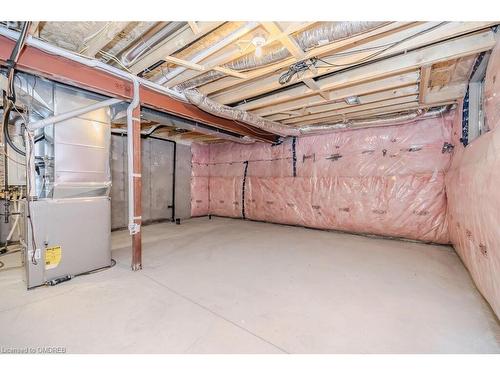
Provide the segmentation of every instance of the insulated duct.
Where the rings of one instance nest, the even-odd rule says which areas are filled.
[[[448,106],[439,107],[439,109],[430,111],[424,111],[419,109],[412,113],[404,115],[397,115],[390,117],[380,119],[368,120],[354,120],[322,125],[309,125],[300,127],[293,127],[263,118],[246,111],[220,104],[212,100],[201,93],[197,90],[187,90],[183,93],[189,101],[203,110],[218,116],[237,121],[240,121],[263,130],[285,137],[290,136],[297,136],[326,133],[339,130],[350,128],[382,126],[387,126],[402,122],[431,117],[442,114],[449,109]]]
[[[164,126],[196,132],[206,135],[213,136],[225,140],[245,144],[256,143],[253,138],[246,136],[240,136],[239,134],[209,126],[198,122],[147,108],[141,108],[141,120],[146,121],[153,122],[157,124],[151,128],[152,130]],[[125,116],[122,106],[115,108],[116,113],[113,117],[112,124],[124,124]],[[113,128],[112,132],[124,133],[126,130],[122,128]],[[142,131],[141,134],[148,135],[147,131]]]
[[[165,40],[167,38],[171,36],[187,24],[187,22],[160,22],[150,29],[136,42],[122,53],[120,60],[127,68],[131,65],[146,52]]]
[[[295,37],[296,41],[305,52],[313,48],[353,36],[358,34],[363,33],[386,24],[388,22],[368,22],[364,21],[362,22],[323,22],[317,26],[299,33]]]
[[[241,27],[232,32],[221,39],[208,48],[201,49],[189,60],[195,64],[201,61],[217,51],[234,42],[250,31],[257,27],[258,23],[256,22],[248,22]],[[184,67],[176,67],[171,71],[165,74],[160,76],[156,81],[157,84],[163,84],[185,71],[187,69]]]
[[[349,120],[345,122],[340,122],[331,124],[317,125],[311,125],[300,127],[298,128],[302,135],[317,135],[329,133],[333,131],[338,130],[361,128],[366,128],[396,125],[401,125],[416,121],[417,120],[427,119],[440,116],[454,108],[452,104],[443,106],[428,110],[418,109],[410,113],[395,115],[388,117],[369,120],[366,119],[362,120]]]
[[[279,123],[277,122],[268,120],[244,110],[233,108],[216,102],[204,95],[196,89],[192,89],[190,90],[185,90],[184,93],[185,97],[194,105],[207,112],[224,118],[242,122],[263,130],[282,136],[296,136],[300,135],[299,130]]]
[[[298,33],[294,37],[297,42],[304,51],[307,51],[318,46],[330,43],[353,36],[384,25],[387,22],[322,22],[316,26]],[[258,68],[275,63],[291,56],[287,48],[279,44],[264,47],[262,57],[258,57],[253,53],[248,54],[223,66],[223,67],[242,72]],[[215,71],[210,71],[206,73],[175,86],[175,89],[182,91],[186,89],[194,88],[226,76],[225,74]]]

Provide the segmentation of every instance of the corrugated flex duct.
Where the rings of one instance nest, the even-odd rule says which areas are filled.
[[[215,102],[195,89],[184,90],[184,94],[188,101],[205,111],[221,117],[245,123],[255,127],[284,137],[291,136],[298,136],[314,134],[321,134],[351,128],[383,126],[388,126],[406,121],[411,121],[416,119],[433,117],[441,114],[450,109],[447,105],[434,110],[428,111],[418,109],[410,113],[396,115],[384,118],[369,120],[354,120],[329,124],[315,125],[308,125],[300,127],[293,127],[269,120],[253,114],[247,111],[234,108]]]
[[[297,42],[305,52],[320,45],[326,44],[359,34],[384,25],[387,22],[322,22],[313,27],[298,33],[294,37]],[[291,56],[290,52],[283,46],[279,42],[263,48],[263,53],[260,58],[253,53],[247,54],[240,58],[224,65],[224,67],[237,71],[242,72],[258,68],[275,63]],[[194,88],[226,76],[222,72],[211,71],[175,86],[177,90],[182,91],[186,89]]]

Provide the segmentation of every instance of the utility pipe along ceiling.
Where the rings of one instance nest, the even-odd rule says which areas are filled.
[[[165,88],[180,100],[218,118],[229,120],[235,125],[230,128],[215,123],[208,124],[168,109],[171,117],[161,120],[166,135],[199,142],[214,142],[229,140],[245,143],[272,139],[271,134],[283,137],[322,133],[358,127],[389,125],[393,123],[444,112],[464,97],[474,62],[479,54],[493,48],[497,26],[495,22],[185,22],[39,22],[31,26],[30,37],[96,60]],[[22,23],[5,22],[1,28],[19,30]]]

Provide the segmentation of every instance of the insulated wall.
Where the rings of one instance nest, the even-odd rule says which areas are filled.
[[[491,55],[486,74],[484,93],[485,122],[491,130],[474,140],[465,148],[459,141],[462,134],[462,122],[461,113],[457,113],[454,123],[453,136],[456,145],[450,169],[446,177],[446,187],[448,198],[448,213],[450,240],[468,269],[482,294],[489,302],[496,313],[500,318],[500,158],[500,45],[499,43]]]
[[[325,135],[288,139],[278,147],[260,143],[244,145],[229,142],[209,145],[192,144],[193,159],[191,187],[192,195],[192,217],[209,214],[320,228],[407,238],[440,243],[448,243],[444,173],[449,164],[450,154],[443,151],[443,144],[450,142],[451,123],[449,115],[395,126],[342,131]]]

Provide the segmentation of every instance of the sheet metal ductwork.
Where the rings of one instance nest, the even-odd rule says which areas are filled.
[[[346,38],[379,27],[386,22],[322,22],[316,26],[296,34],[294,38],[303,50],[307,51],[320,45],[326,44]],[[236,60],[224,65],[224,67],[237,71],[242,72],[258,68],[275,63],[291,56],[290,51],[280,44],[264,47],[262,56],[258,57],[251,53],[244,56]],[[222,72],[211,71],[175,86],[175,89],[182,91],[186,89],[194,88],[226,76]]]

